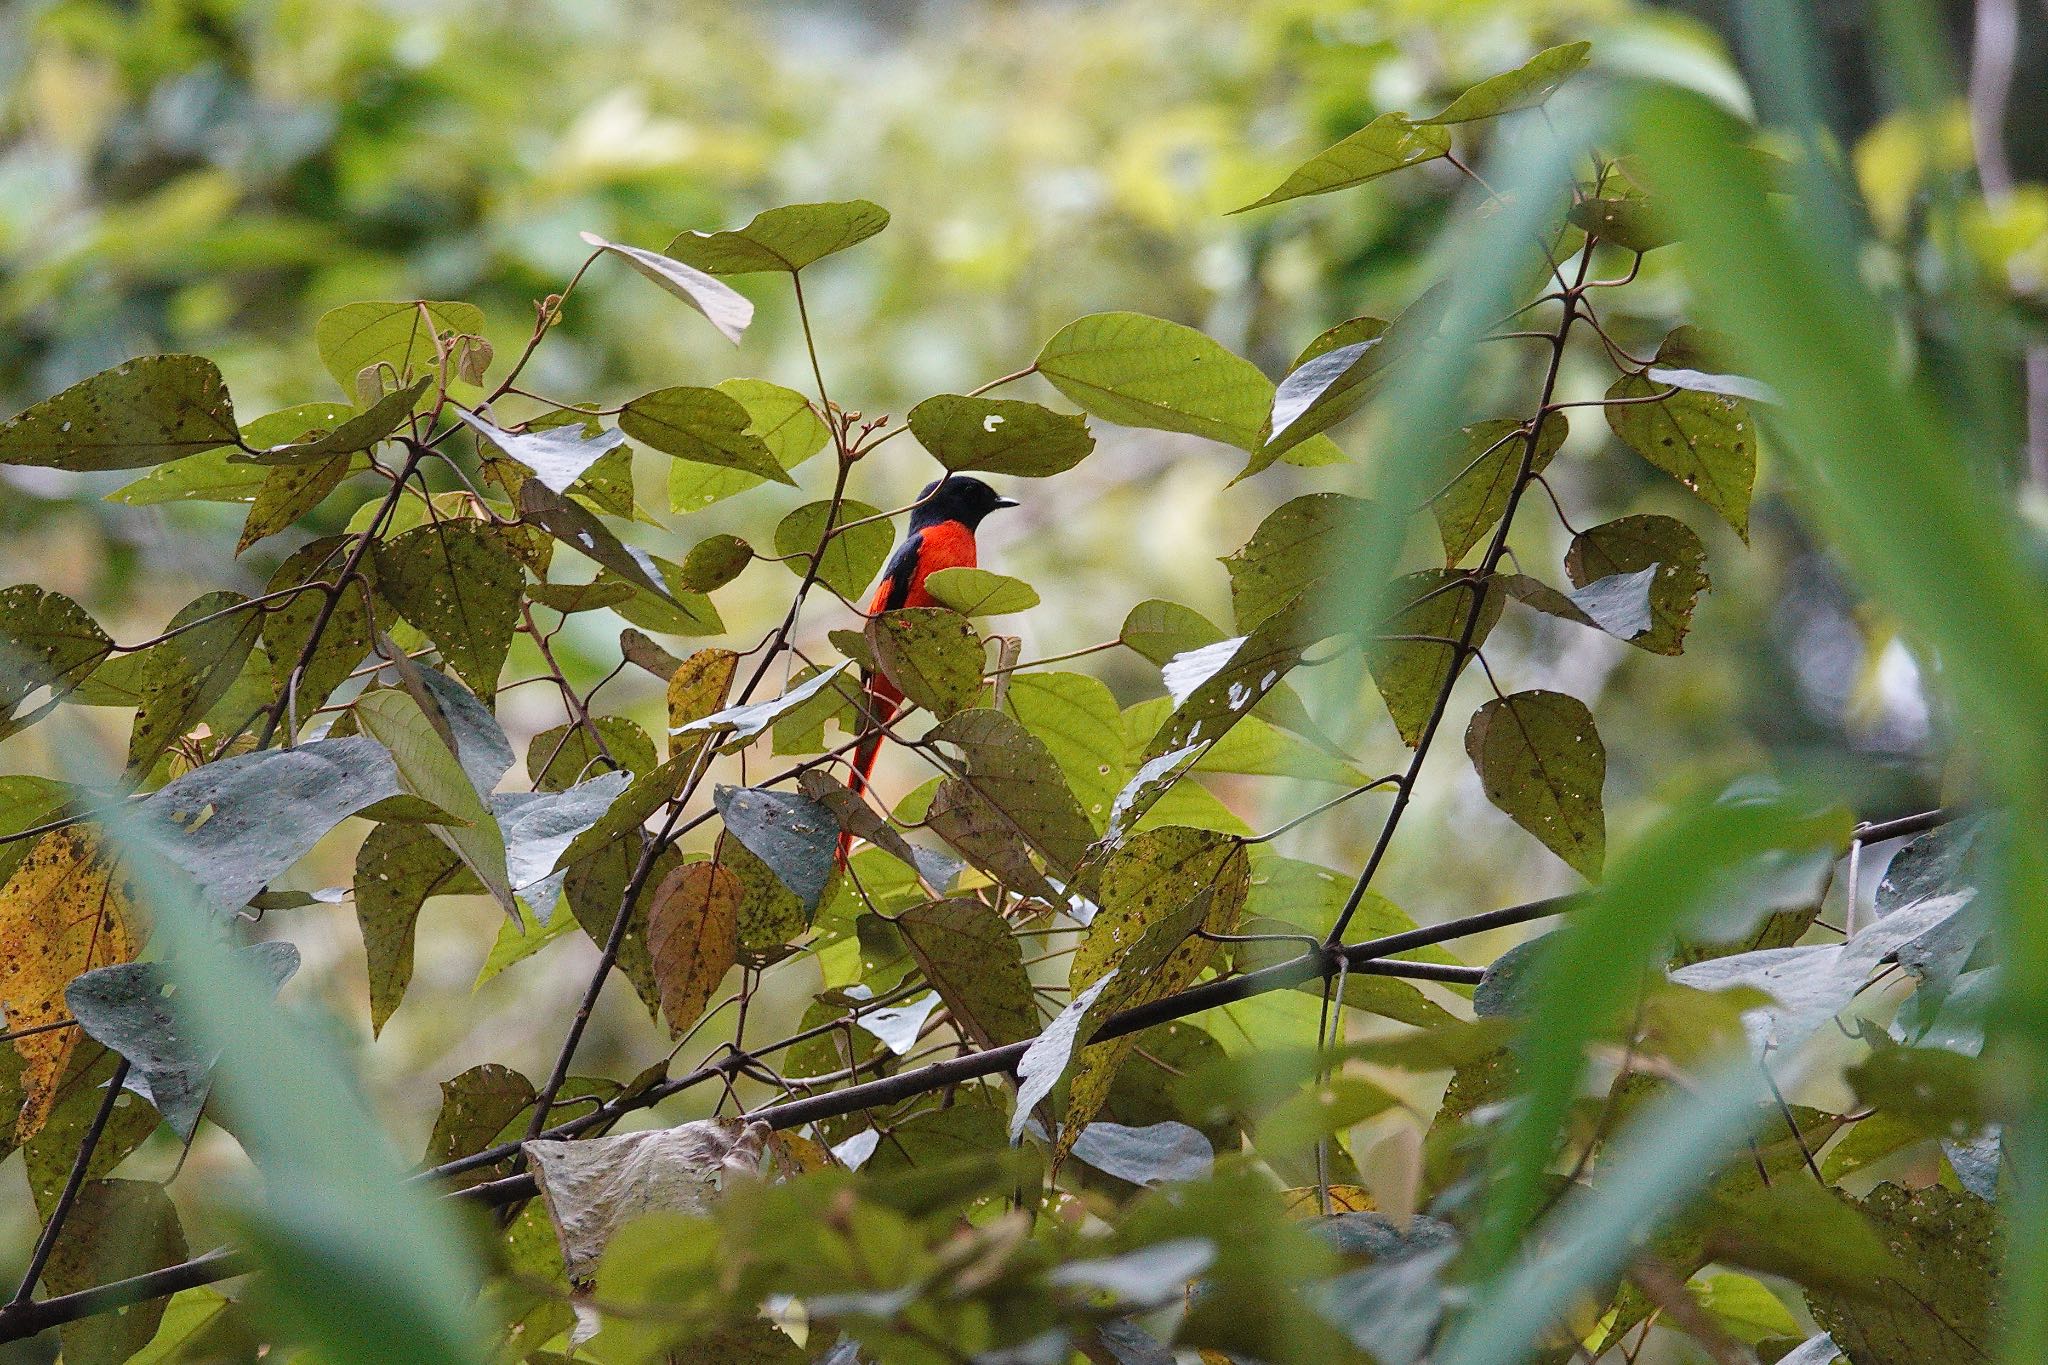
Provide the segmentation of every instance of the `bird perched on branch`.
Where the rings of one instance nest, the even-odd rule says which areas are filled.
[[[869,618],[896,609],[939,605],[924,587],[929,575],[942,569],[977,566],[976,530],[984,518],[993,511],[1019,506],[979,479],[963,475],[950,475],[924,488],[911,515],[907,533],[889,557],[867,609]],[[881,673],[864,672],[863,734],[854,751],[849,786],[855,793],[865,792],[884,737],[881,727],[889,723],[902,699],[902,692]],[[843,865],[853,837],[842,831],[837,849]]]

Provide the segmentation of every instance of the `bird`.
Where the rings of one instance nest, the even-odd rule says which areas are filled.
[[[924,586],[929,575],[943,569],[977,566],[976,530],[989,513],[1021,505],[976,477],[952,474],[925,486],[913,508],[905,536],[886,561],[866,613],[871,618],[892,610],[940,605]],[[866,791],[883,741],[882,729],[893,717],[904,694],[880,672],[863,671],[864,700],[861,736],[852,754],[849,788],[857,795]],[[838,843],[838,862],[843,867],[854,836],[842,831]]]

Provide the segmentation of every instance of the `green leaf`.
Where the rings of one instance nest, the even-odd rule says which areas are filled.
[[[1591,43],[1579,41],[1542,50],[1517,69],[1490,77],[1465,91],[1439,114],[1421,123],[1443,125],[1476,121],[1536,106],[1545,102],[1562,84],[1589,64]]]
[[[683,567],[658,556],[646,555],[646,559],[668,589],[661,597],[640,589],[613,608],[621,617],[647,630],[665,634],[692,637],[722,634],[726,628],[714,602],[704,593],[691,591],[682,586],[685,574]],[[622,581],[608,568],[600,572],[599,581],[608,583]]]
[[[742,889],[736,920],[741,962],[759,966],[781,957],[783,949],[805,933],[811,918],[798,894],[788,888],[772,870],[736,838],[721,836],[712,859],[736,878]]]
[[[581,232],[582,241],[617,256],[644,277],[700,312],[728,340],[737,344],[753,317],[754,304],[728,285],[689,265],[661,254],[608,241],[589,232]]]
[[[428,828],[460,857],[509,917],[518,918],[508,874],[502,831],[480,795],[478,786],[418,704],[403,691],[385,690],[366,694],[354,703],[353,712],[362,728],[392,751],[405,792],[434,806],[457,823],[434,823]]]
[[[1025,969],[1020,940],[1012,934],[1009,923],[980,901],[961,899],[936,902],[906,910],[896,922],[927,981],[938,991],[956,1023],[978,1047],[990,1048],[1034,1037],[1039,1030],[1039,1015],[1031,981]]]
[[[492,529],[481,520],[437,520],[409,531],[376,547],[378,593],[440,648],[446,661],[484,699],[492,698],[519,620],[519,605],[525,582],[525,571]]]
[[[1293,499],[1271,512],[1244,545],[1222,560],[1230,579],[1234,615],[1239,631],[1247,633],[1315,587],[1335,567],[1348,528],[1366,505],[1362,500],[1338,493],[1311,493]]]
[[[817,579],[844,598],[858,597],[884,565],[895,537],[887,521],[866,519],[879,517],[879,510],[858,501],[844,500],[834,526],[842,526],[858,520],[867,523],[835,535],[824,549]],[[773,542],[778,556],[800,556],[785,559],[785,567],[801,578],[808,570],[808,557],[819,549],[833,504],[823,500],[799,506],[777,524]]]
[[[90,616],[71,599],[31,584],[23,584],[0,590],[0,739],[22,728],[45,710],[47,703],[25,718],[15,719],[15,709],[39,688],[49,687],[51,704],[66,697],[111,653],[113,642]]]
[[[1601,242],[1637,252],[1648,252],[1674,240],[1670,217],[1642,194],[1615,194],[1578,200],[1567,213],[1568,221]]]
[[[1911,1191],[1890,1183],[1878,1185],[1860,1204],[1895,1257],[1896,1266],[1888,1275],[1869,1277],[1849,1290],[1809,1289],[1807,1298],[1814,1317],[1852,1361],[1885,1365],[1995,1357],[1994,1305],[2000,1301],[2001,1232],[1995,1206],[1976,1197],[1935,1186]]]
[[[1122,721],[1113,694],[1101,680],[1079,673],[1057,671],[1012,673],[1004,698],[1003,707],[1046,746],[1092,824],[1100,830],[1127,776]]]
[[[107,501],[135,508],[184,501],[246,503],[254,501],[262,489],[269,471],[231,458],[236,452],[233,447],[220,447],[156,466],[145,475],[105,495]]]
[[[233,913],[312,850],[342,820],[401,792],[399,776],[383,747],[367,738],[318,739],[289,749],[264,750],[226,758],[195,768],[140,802],[138,839],[146,835],[156,852],[189,876],[200,904],[223,916]]]
[[[985,616],[1017,613],[1039,605],[1040,599],[1035,590],[1022,580],[979,568],[959,567],[938,570],[925,578],[925,590],[939,603],[965,616]]]
[[[43,1275],[43,1286],[50,1296],[85,1291],[111,1281],[136,1276],[185,1261],[190,1252],[175,1206],[161,1184],[147,1180],[99,1179],[82,1184]],[[158,1299],[66,1324],[61,1330],[64,1360],[74,1363],[127,1361],[155,1336],[166,1312],[164,1301]]]
[[[1605,753],[1589,710],[1577,699],[1555,692],[1531,690],[1488,701],[1474,714],[1466,733],[1466,748],[1489,800],[1559,856],[1590,879],[1598,879],[1604,862],[1605,833],[1602,797],[1606,766]]]
[[[499,1134],[531,1107],[537,1097],[532,1082],[519,1072],[495,1063],[482,1063],[440,1083],[441,1104],[421,1163],[434,1166],[472,1155],[495,1145]],[[453,1181],[457,1189],[474,1183],[493,1168],[457,1174]]]
[[[1176,656],[1212,646],[1226,639],[1225,632],[1190,607],[1160,599],[1148,599],[1131,608],[1118,635],[1121,642],[1162,669]],[[1289,683],[1278,682],[1260,701],[1254,711],[1324,747],[1332,747]]]
[[[1706,552],[1698,537],[1685,524],[1665,515],[1643,514],[1624,517],[1581,532],[1574,537],[1565,559],[1566,574],[1575,587],[1584,589],[1599,581],[1636,573],[1656,565],[1649,596],[1652,623],[1648,633],[1629,638],[1629,643],[1654,653],[1677,656],[1682,650],[1697,599],[1710,583],[1705,568]]]
[[[169,999],[171,984],[161,963],[115,963],[83,973],[64,987],[65,1002],[85,1033],[132,1063],[126,1085],[144,1097],[182,1139],[191,1141],[209,1088],[215,1057],[186,1029]],[[253,974],[269,982],[274,993],[300,966],[299,951],[289,943],[267,942],[236,950]]]
[[[1368,779],[1357,768],[1253,715],[1241,718],[1211,744],[1204,745],[1191,771],[1264,776],[1277,776],[1349,786],[1363,785]],[[1143,755],[1149,748],[1149,741],[1173,711],[1171,698],[1154,698],[1134,705],[1123,712],[1123,744],[1126,755]]]
[[[1275,189],[1263,197],[1232,212],[1243,212],[1291,199],[1349,188],[1401,169],[1445,156],[1451,146],[1449,134],[1439,129],[1419,126],[1402,113],[1385,113],[1297,168]]]
[[[581,422],[573,421],[561,425],[518,433],[505,431],[479,415],[458,407],[455,415],[489,443],[534,472],[533,477],[558,494],[565,494],[600,457],[622,445],[627,434],[620,430],[601,430],[594,435],[586,435]]]
[[[293,711],[302,727],[371,652],[371,621],[368,583],[353,581],[337,600],[318,643],[297,680]],[[314,589],[274,603],[260,617],[263,639],[278,694],[292,685],[292,675],[325,603],[325,593]],[[278,592],[310,582],[323,581],[323,575],[335,572],[346,554],[347,540],[339,536],[311,541],[283,561],[273,575],[266,591]],[[374,570],[374,559],[365,564]]]
[[[1400,1103],[1390,1092],[1360,1076],[1339,1075],[1301,1090],[1268,1112],[1260,1121],[1253,1142],[1268,1159],[1306,1153],[1320,1140],[1338,1134]]]
[[[315,324],[315,341],[324,366],[346,394],[357,394],[359,373],[374,365],[404,386],[417,377],[434,377],[437,370],[437,335],[453,334],[482,335],[486,321],[480,309],[462,302],[391,301],[354,303],[327,311]]]
[[[745,847],[797,898],[807,922],[814,914],[834,871],[838,823],[823,805],[804,796],[762,788],[745,788],[721,785],[715,791],[714,804],[724,821],[726,833]]]
[[[679,586],[690,593],[708,593],[728,584],[741,573],[753,558],[753,551],[746,541],[735,535],[721,534],[705,539],[694,545],[682,561]]]
[[[482,894],[483,886],[442,837],[424,825],[379,824],[359,847],[355,862],[355,906],[367,959],[372,1035],[378,1034],[401,1002],[413,973],[415,927],[424,900],[441,894]]]
[[[864,633],[882,672],[912,701],[942,720],[976,705],[983,692],[984,645],[963,615],[943,607],[890,610],[870,619]]]
[[[574,786],[607,767],[586,727],[572,723],[541,732],[533,737],[526,752],[525,771],[535,790],[558,791]],[[644,775],[657,766],[655,743],[637,723],[622,716],[595,716],[593,722],[612,758],[634,776]]]
[[[582,584],[536,583],[527,585],[526,594],[534,603],[566,615],[612,607],[633,598],[640,591],[631,584],[615,579],[602,579]]]
[[[648,942],[663,1015],[676,1034],[696,1023],[739,956],[739,913],[746,889],[731,871],[714,863],[698,862],[675,868],[655,891],[648,919]]]
[[[263,613],[251,610],[229,610],[249,600],[236,592],[215,592],[196,599],[171,619],[169,630],[209,617],[216,618],[176,634],[150,649],[142,679],[140,704],[128,746],[128,770],[132,775],[146,772],[171,744],[194,728],[235,682],[256,643],[262,627]]]
[[[763,439],[749,430],[753,419],[746,406],[733,397],[714,388],[669,387],[630,400],[619,415],[620,430],[638,442],[682,460],[736,470],[789,486],[795,483]]]
[[[1545,470],[1569,433],[1566,415],[1554,412],[1545,419],[1533,452],[1529,451],[1525,423],[1510,419],[1494,419],[1461,428],[1462,443],[1455,457],[1459,472],[1429,502],[1444,549],[1446,566],[1455,565],[1501,520],[1526,455],[1531,475]]]
[[[493,794],[486,800],[502,829],[505,840],[509,883],[540,923],[549,923],[566,871],[557,865],[574,839],[597,823],[631,783],[631,774],[617,769],[556,793],[514,792]]]
[[[1198,331],[1165,320],[1128,311],[1089,315],[1065,326],[1047,342],[1036,360],[1039,373],[1089,414],[1121,425],[1195,434],[1248,450],[1256,449],[1273,395],[1273,384],[1253,365]]]
[[[0,835],[16,835],[61,817],[74,802],[75,792],[70,786],[45,777],[20,774],[0,776]],[[0,844],[0,883],[4,883],[32,846],[33,840],[17,839]],[[6,1108],[0,1103],[0,1150],[5,1148]]]
[[[1066,898],[1031,859],[1031,845],[1018,822],[1004,813],[967,781],[947,778],[933,792],[923,818],[927,826],[961,857],[1005,887],[1052,905],[1062,904]]]
[[[522,519],[538,524],[551,535],[632,584],[676,606],[680,606],[654,560],[646,552],[622,542],[599,518],[571,499],[554,493],[536,480],[529,480],[520,487],[519,506]]]
[[[689,723],[671,732],[672,736],[705,733],[728,733],[732,737],[729,747],[750,741],[771,725],[796,712],[813,698],[826,691],[849,665],[844,662],[811,675],[776,698],[730,707]]]
[[[1746,540],[1756,462],[1756,426],[1746,404],[1739,399],[1694,389],[1676,389],[1640,374],[1623,375],[1608,391],[1605,412],[1610,427],[1625,444],[1693,492],[1725,519]],[[1683,328],[1659,347],[1658,360],[1689,354]]]
[[[781,469],[791,470],[821,451],[831,434],[808,400],[795,390],[757,379],[731,379],[720,382],[715,388],[740,402],[749,412],[748,432],[763,441]],[[740,470],[680,460],[669,467],[669,494],[672,511],[693,512],[764,483],[763,478]]]
[[[1019,400],[945,394],[925,399],[912,408],[907,419],[914,438],[947,470],[957,472],[975,470],[1016,477],[1045,477],[1072,469],[1095,448],[1083,415],[1059,413],[1038,404]]]
[[[1359,327],[1360,339],[1310,353],[1274,389],[1250,460],[1237,477],[1240,481],[1259,472],[1353,414],[1375,390],[1381,377],[1396,365],[1421,351],[1441,330],[1451,297],[1448,287],[1440,284],[1421,295],[1396,319],[1377,330],[1370,326]]]
[[[1008,1133],[1012,1145],[1019,1141],[1034,1109],[1049,1097],[1069,1069],[1075,1051],[1098,1021],[1094,1014],[1097,1000],[1116,978],[1113,971],[1076,994],[1033,1041],[1017,1065],[1018,1095]]]
[[[217,366],[199,357],[168,355],[137,358],[87,379],[26,410],[0,426],[0,464],[52,467],[78,473],[152,466],[235,442],[239,436],[230,399]]]
[[[1509,596],[1538,611],[1605,632],[1628,642],[1648,634],[1655,624],[1652,599],[1660,566],[1652,565],[1636,572],[1600,578],[1568,594],[1527,574],[1501,575],[1498,581]]]
[[[715,276],[770,271],[796,272],[824,257],[846,249],[882,231],[891,219],[887,211],[867,200],[788,205],[763,211],[742,228],[706,233],[691,231],[680,234],[667,247],[668,256]]]
[[[405,387],[386,394],[359,414],[345,408],[341,420],[301,427],[291,438],[230,456],[238,462],[278,466],[325,463],[338,455],[367,451],[392,434],[410,415],[433,380],[424,377]],[[255,446],[253,436],[260,422],[245,430],[244,443]]]
[[[1368,642],[1367,660],[1376,684],[1405,743],[1415,748],[1450,676],[1456,649],[1443,641],[1461,639],[1477,595],[1479,615],[1469,643],[1475,649],[1481,646],[1503,610],[1505,595],[1497,582],[1488,582],[1481,591],[1476,581],[1448,571],[1427,570],[1399,579],[1389,591],[1388,600],[1398,604],[1381,633]],[[1387,636],[1430,636],[1436,639],[1391,639]]]
[[[337,455],[323,463],[272,468],[246,518],[235,551],[237,555],[259,541],[286,530],[317,507],[355,468],[352,455]]]
[[[989,709],[973,709],[953,716],[931,731],[931,738],[960,749],[972,790],[992,806],[1064,877],[1080,864],[1095,836],[1094,828],[1064,780],[1048,747],[1009,715]]]

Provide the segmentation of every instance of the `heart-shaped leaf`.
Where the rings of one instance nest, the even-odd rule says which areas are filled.
[[[1602,803],[1606,756],[1590,711],[1578,700],[1557,692],[1524,691],[1487,702],[1471,719],[1465,744],[1489,800],[1586,877],[1598,878],[1604,861],[1604,815]]]
[[[195,356],[165,355],[139,358],[93,376],[20,413],[0,426],[0,464],[40,466],[83,472],[147,467],[237,442],[239,436],[230,399],[218,368],[210,361]]]
[[[1095,448],[1083,415],[1059,413],[1035,403],[1018,400],[946,394],[925,399],[912,408],[908,416],[909,428],[921,446],[950,471],[982,471],[1017,477],[1044,477],[1072,469]]]
[[[741,228],[708,233],[692,231],[678,235],[667,247],[668,256],[714,276],[769,271],[796,272],[824,257],[846,249],[884,230],[891,217],[881,206],[862,200],[788,205],[765,210]]]

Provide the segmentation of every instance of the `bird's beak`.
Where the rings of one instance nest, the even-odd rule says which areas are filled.
[[[1004,497],[998,497],[993,505],[996,510],[1019,507],[1021,504],[1016,500]]]

